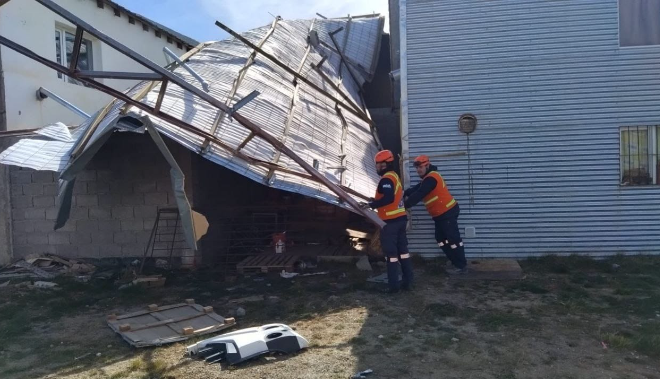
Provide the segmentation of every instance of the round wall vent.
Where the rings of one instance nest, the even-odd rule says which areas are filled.
[[[477,117],[471,114],[464,114],[460,116],[458,124],[459,128],[459,131],[466,134],[469,134],[475,131],[477,124]]]

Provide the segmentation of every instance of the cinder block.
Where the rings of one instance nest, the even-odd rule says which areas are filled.
[[[47,220],[43,221],[31,221],[35,232],[39,232],[44,233],[54,232],[54,221],[50,220]]]
[[[110,244],[106,245],[100,245],[98,246],[99,250],[98,256],[101,258],[112,257],[120,257],[121,255],[121,246],[119,245],[113,244]]]
[[[46,220],[56,220],[58,211],[57,208],[53,207],[46,209]]]
[[[66,222],[64,226],[62,228],[58,229],[58,231],[65,232],[75,232],[76,230],[76,220],[69,218]]]
[[[134,214],[135,218],[150,219],[155,219],[157,215],[157,211],[158,207],[154,205],[150,205],[148,206],[144,205],[142,206],[138,206],[134,207]]]
[[[103,220],[99,221],[99,231],[107,231],[112,232],[121,230],[120,221],[118,220]]]
[[[112,218],[111,208],[107,207],[93,207],[89,208],[89,218],[95,220],[108,220]]]
[[[110,193],[110,186],[108,182],[104,182],[96,181],[94,182],[88,182],[87,184],[87,188],[88,194],[94,194],[98,195],[101,194],[106,194]]]
[[[15,233],[27,233],[34,232],[34,221],[14,221],[14,223],[13,228]]]
[[[35,196],[43,195],[44,193],[44,184],[37,183],[34,183],[30,184],[24,184],[23,187],[23,193],[24,195]]]
[[[25,220],[25,210],[23,209],[13,209],[11,213],[12,217],[12,221],[21,221]]]
[[[113,239],[114,243],[119,244],[132,244],[136,242],[135,232],[125,231],[120,231],[118,232],[114,232],[114,236]]]
[[[115,219],[125,220],[128,219],[132,219],[134,218],[133,207],[113,207],[112,210],[112,218]]]
[[[24,210],[25,218],[27,220],[45,220],[46,209],[44,208],[29,208]]]
[[[88,244],[90,245],[68,245],[71,246],[76,246],[78,251],[77,256],[83,258],[94,258],[99,257],[99,249],[98,245],[92,244]],[[65,245],[60,245],[63,246],[67,246]]]
[[[121,205],[121,194],[109,193],[107,194],[100,194],[98,195],[99,199],[99,206],[106,207],[118,206]]]
[[[79,181],[77,180],[74,185],[73,191],[73,195],[83,195],[88,193],[87,190],[87,182]]]
[[[101,245],[104,244],[112,244],[114,241],[114,233],[111,231],[97,231],[99,232],[95,232],[91,233],[91,239],[93,244]]]
[[[141,246],[132,244],[130,245],[123,245],[122,248],[122,256],[125,257],[140,257],[144,256],[144,251],[146,247],[147,246]]]
[[[140,244],[147,244],[148,241],[151,233],[150,231],[140,230],[142,231],[136,231],[136,242]]]
[[[111,182],[113,179],[113,175],[112,171],[108,170],[97,170],[97,180],[100,182]]]
[[[53,232],[48,234],[48,237],[49,245],[55,245],[70,244],[70,237],[69,233],[65,232]]]
[[[117,194],[129,194],[133,193],[133,186],[132,182],[128,181],[113,181],[111,182],[110,183],[110,193]]]
[[[136,194],[132,193],[134,194],[123,194],[121,200],[121,204],[124,205],[137,206],[146,204],[145,203],[145,195],[140,193],[141,194]]]
[[[75,258],[80,256],[79,247],[78,245],[64,244],[60,245],[55,245],[55,250],[56,254],[62,256],[71,258]]]
[[[23,233],[18,233],[14,231],[12,235],[12,242],[14,246],[25,245],[27,244],[27,234]]]
[[[19,196],[23,195],[23,186],[20,184],[11,184],[10,189],[11,193],[10,191],[11,196]]]
[[[71,233],[70,238],[70,243],[78,245],[88,244],[92,244],[92,240],[91,233],[87,232],[74,232],[76,233]]]
[[[147,205],[151,205],[162,206],[168,204],[168,198],[167,193],[157,192],[159,193],[153,193],[145,194],[144,198],[145,198],[144,204]]]
[[[160,179],[156,181],[157,188],[157,192],[165,192],[172,191],[172,184],[170,179]]]
[[[96,195],[77,195],[76,198],[76,203],[78,207],[93,207],[98,206],[98,196]]]
[[[52,196],[35,196],[33,199],[33,203],[34,207],[51,207],[55,205],[55,198]]]
[[[157,184],[154,180],[149,182],[138,182],[134,184],[134,192],[137,193],[148,193],[157,192]]]
[[[30,244],[41,245],[46,245],[50,243],[48,234],[47,233],[37,232],[32,232],[34,233],[30,233],[26,234],[27,238],[27,242]],[[52,231],[52,227],[50,229],[51,233]]]
[[[98,221],[96,220],[76,220],[76,231],[78,232],[82,232],[89,233],[98,231],[99,229]]]
[[[58,190],[59,188],[57,183],[47,183],[49,184],[44,184],[44,195],[51,196],[55,196],[58,194]]]
[[[12,196],[11,198],[11,202],[12,208],[16,209],[20,209],[31,208],[33,205],[33,197],[31,196]]]
[[[144,230],[146,231],[152,231],[155,225],[155,218],[145,218],[144,220],[143,218]]]
[[[96,170],[85,170],[81,172],[76,176],[76,182],[81,181],[79,182],[84,182],[93,181],[97,180]]]
[[[136,220],[122,220],[121,223],[121,230],[124,231],[143,231],[144,228],[143,221],[140,219]]]
[[[17,171],[12,171],[10,175],[12,185],[13,184],[30,184],[32,181],[32,171],[25,171],[19,170]]]
[[[89,218],[89,208],[83,207],[72,207],[71,210],[69,219],[72,220],[88,220]]]
[[[54,180],[54,173],[51,171],[34,171],[32,174],[32,182],[35,183],[41,183],[43,184],[48,183],[52,183]]]

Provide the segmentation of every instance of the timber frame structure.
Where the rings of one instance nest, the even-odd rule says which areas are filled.
[[[54,62],[0,35],[0,44],[5,46],[58,72],[76,79],[115,98],[105,109],[101,111],[72,150],[71,155],[73,159],[83,152],[107,110],[119,99],[127,104],[124,111],[133,106],[174,125],[211,143],[252,164],[264,167],[270,170],[284,172],[320,182],[358,213],[365,217],[374,224],[382,228],[385,224],[373,212],[363,209],[348,193],[365,199],[365,196],[355,191],[332,182],[282,142],[226,104],[200,89],[182,79],[166,68],[161,67],[97,29],[50,0],[34,0],[75,25],[76,31],[71,60],[71,64],[67,67]],[[181,119],[165,113],[160,109],[167,85],[176,85],[219,110],[236,121],[250,132],[245,141],[236,149],[229,146],[214,135],[194,127]],[[88,33],[151,71],[147,73],[100,71],[83,71],[76,69],[82,43],[83,33]],[[309,85],[319,93],[335,102],[337,109],[341,108],[367,122],[373,127],[373,123],[365,112],[352,104],[346,104],[326,91],[310,82],[304,77],[222,24],[217,21],[217,25],[295,77]],[[264,140],[303,168],[308,175],[268,162],[251,157],[240,151],[240,148],[256,136]],[[95,80],[98,78],[137,80],[152,82],[147,88],[152,88],[161,83],[158,99],[154,107],[140,102],[140,96],[132,97]],[[201,45],[182,57],[183,62],[202,47]],[[8,1],[0,1],[1,6]],[[148,92],[143,90],[142,95]]]

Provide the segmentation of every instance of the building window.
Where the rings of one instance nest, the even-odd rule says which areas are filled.
[[[619,0],[619,41],[621,47],[660,45],[660,1],[656,0]]]
[[[621,128],[620,146],[621,182],[622,185],[655,185],[660,184],[660,161],[659,157],[660,149],[660,126],[637,126]]]
[[[57,63],[67,67],[69,66],[72,57],[75,34],[69,31],[62,29],[55,29],[56,59]],[[93,70],[92,42],[85,38],[83,38],[80,50],[77,67],[80,70]],[[81,84],[74,79],[65,76],[58,72],[58,77],[70,83]]]

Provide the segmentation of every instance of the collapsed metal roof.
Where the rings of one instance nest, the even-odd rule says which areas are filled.
[[[151,128],[210,160],[249,178],[272,187],[317,198],[352,210],[357,210],[338,197],[325,181],[305,173],[311,171],[300,164],[312,166],[333,184],[345,190],[354,198],[367,198],[373,194],[379,179],[373,168],[373,157],[379,148],[375,132],[361,95],[361,86],[374,75],[384,19],[375,15],[350,19],[276,20],[270,25],[255,29],[222,41],[203,44],[181,57],[185,65],[173,63],[170,68],[176,76],[196,88],[187,88],[164,81],[143,81],[124,94],[105,107],[72,131],[60,124],[41,129],[38,134],[49,139],[24,139],[0,154],[0,163],[61,172],[63,181],[70,181],[114,131],[142,132]],[[230,109],[241,107],[239,117],[200,98],[200,88],[213,98],[221,101]],[[83,73],[71,70],[67,73],[97,87],[103,87],[91,78],[99,73]],[[7,40],[0,40],[3,44],[47,65],[54,65],[22,51]],[[244,127],[246,120],[259,126],[266,136]],[[57,12],[66,12],[44,0],[38,1]],[[66,221],[69,212],[61,212],[60,222]],[[281,145],[268,140],[269,135],[278,139]],[[306,163],[292,159],[291,151]],[[148,74],[133,74],[131,78],[142,77]],[[60,198],[67,189],[61,185]],[[94,28],[84,23],[87,32]]]

